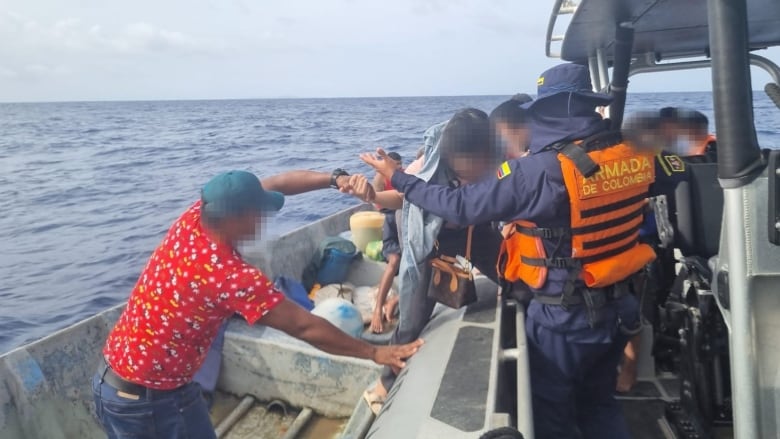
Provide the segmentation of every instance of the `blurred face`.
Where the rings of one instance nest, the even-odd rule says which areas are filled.
[[[659,127],[659,132],[660,136],[666,143],[670,145],[675,141],[679,131],[679,127],[676,123],[669,121],[665,122],[662,122]]]
[[[692,143],[697,144],[702,143],[707,140],[709,134],[707,129],[700,127],[681,126],[678,132],[678,136],[683,136],[688,138]]]
[[[657,130],[648,129],[648,130],[634,132],[629,140],[632,146],[643,153],[649,153],[656,154],[668,149],[669,145],[669,141],[665,138],[661,136]]]
[[[689,156],[703,153],[706,146],[706,142],[708,137],[708,133],[699,129],[692,129],[681,125],[676,132],[676,136],[670,150],[678,155]]]
[[[250,211],[241,215],[225,219],[221,221],[219,227],[222,233],[229,237],[230,241],[234,243],[241,241],[249,241],[260,237],[260,233],[264,220],[264,215],[256,211]]]
[[[402,162],[398,160],[394,160],[392,157],[388,157],[387,160],[394,165],[396,169],[402,169]],[[381,157],[380,158],[381,160]]]
[[[706,131],[702,134],[701,130],[695,130],[683,124],[670,121],[662,124],[660,130],[660,134],[663,144],[663,149],[681,156],[687,156],[696,154],[698,148],[706,139],[707,135]]]
[[[505,147],[505,154],[508,159],[512,159],[520,157],[524,154],[528,147],[529,141],[528,129],[526,127],[514,125],[504,122],[500,122],[496,124],[496,132],[499,141]]]
[[[494,160],[491,160],[489,156],[484,154],[456,154],[447,161],[449,166],[461,184],[468,184],[476,182],[480,180],[485,176],[491,174],[495,169],[496,164]]]

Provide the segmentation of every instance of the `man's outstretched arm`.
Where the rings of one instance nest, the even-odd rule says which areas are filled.
[[[285,195],[294,195],[316,190],[329,188],[332,174],[318,171],[302,170],[293,170],[261,179],[262,187],[267,190],[280,192]],[[347,190],[349,181],[349,176],[344,175],[336,178],[336,183],[339,190],[343,191]]]
[[[528,186],[519,167],[519,160],[512,160],[501,165],[495,178],[486,178],[479,182],[455,188],[429,183],[414,176],[402,172],[388,166],[382,157],[384,150],[378,150],[379,157],[372,154],[361,154],[361,159],[387,178],[391,178],[393,186],[404,195],[405,200],[422,208],[427,212],[441,217],[446,221],[465,226],[491,221],[510,220],[517,218],[522,214],[521,209],[530,205],[530,201],[534,196],[533,192],[525,190]]]
[[[262,324],[272,327],[307,342],[323,351],[336,355],[348,356],[372,360],[377,364],[400,368],[405,367],[405,359],[413,355],[422,344],[422,340],[403,345],[375,346],[361,340],[351,337],[324,319],[310,313],[288,300],[284,300],[274,307],[258,321]]]

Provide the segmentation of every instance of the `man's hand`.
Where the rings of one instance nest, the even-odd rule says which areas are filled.
[[[406,364],[404,360],[415,354],[423,342],[421,338],[411,343],[403,345],[377,346],[375,349],[372,359],[377,364],[390,366],[394,371],[404,367]]]
[[[336,179],[336,185],[339,191],[343,193],[350,193],[350,186],[349,184],[351,176],[347,175],[341,175],[343,176],[338,176]]]
[[[365,202],[373,202],[376,195],[374,188],[365,176],[358,174],[349,177],[349,181],[342,192],[348,193],[356,197]]]
[[[368,153],[363,153],[359,156],[363,161],[375,169],[380,174],[387,179],[391,179],[393,174],[397,170],[397,166],[393,160],[388,157],[385,151],[381,148],[377,148],[376,154]]]

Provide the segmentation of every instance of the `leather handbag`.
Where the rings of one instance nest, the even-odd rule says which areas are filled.
[[[437,254],[431,262],[432,268],[431,278],[428,290],[428,296],[449,307],[457,309],[477,301],[476,289],[470,261],[473,226],[468,227],[465,260],[459,262],[457,258],[445,255]],[[436,246],[438,254],[438,242]]]

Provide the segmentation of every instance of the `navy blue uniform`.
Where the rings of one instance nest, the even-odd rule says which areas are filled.
[[[511,221],[521,219],[551,228],[570,226],[569,200],[556,151],[549,150],[507,162],[510,171],[478,183],[457,188],[440,185],[431,185],[411,175],[400,172],[393,173],[392,182],[408,201],[450,222],[458,224],[479,224],[491,221]],[[668,171],[672,165],[658,159],[655,163],[656,183],[651,186],[651,195],[669,194],[684,175],[685,166],[680,158],[671,154],[663,154],[674,166],[674,171]],[[559,295],[567,275],[566,269],[550,267],[547,284],[537,293]],[[564,240],[558,247],[558,255],[567,255],[571,253],[570,241]],[[548,254],[552,254],[555,246],[545,242]]]
[[[639,326],[638,304],[634,296],[628,295],[604,307],[604,323],[591,329],[586,312],[582,306],[574,306],[568,309],[532,301],[527,312],[526,329],[529,345],[535,429],[538,437],[573,438],[628,438],[629,434],[620,409],[613,396],[617,366],[628,338],[628,330]],[[461,224],[477,224],[492,221],[511,221],[521,219],[549,228],[570,226],[570,203],[556,151],[542,149],[529,156],[509,161],[495,178],[457,188],[429,184],[413,176],[399,172],[393,174],[392,183],[410,202],[450,222]],[[546,284],[534,293],[555,296],[561,295],[568,274],[566,269],[549,268]],[[543,241],[548,255],[566,256],[571,254],[570,240],[564,239],[559,242]],[[666,182],[673,175],[664,169],[663,163],[656,160],[656,183],[650,188],[653,193],[666,188]]]
[[[651,264],[647,273],[648,277],[644,283],[645,289],[640,296],[643,306],[644,317],[653,322],[657,317],[657,306],[665,304],[675,279],[676,273],[674,251],[673,245],[666,248],[661,248],[657,232],[656,217],[652,213],[645,216],[645,220],[640,231],[640,240],[652,246],[656,252],[657,259]],[[689,171],[686,165],[688,160],[667,152],[661,152],[656,157],[656,182],[654,186],[655,195],[666,195],[668,206],[669,221],[676,231],[676,215],[675,190],[678,184],[688,178]]]

